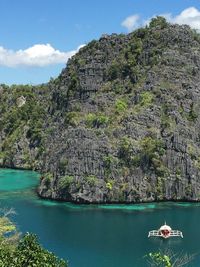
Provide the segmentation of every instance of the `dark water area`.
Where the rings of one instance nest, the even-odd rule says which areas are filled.
[[[22,233],[28,232],[32,232],[37,234],[43,246],[63,258],[68,260],[70,267],[141,267],[148,266],[145,255],[151,252],[168,249],[172,250],[176,253],[180,253],[197,254],[194,261],[189,265],[196,267],[200,266],[200,204],[180,203],[160,203],[132,205],[88,205],[78,206],[73,204],[42,200],[38,198],[35,192],[35,188],[39,181],[39,177],[37,173],[29,171],[24,171],[0,169],[0,208],[14,208],[17,214],[11,217]],[[159,228],[165,221],[174,229],[178,229],[183,232],[184,238],[176,238],[165,240],[157,238],[147,238],[148,231]]]

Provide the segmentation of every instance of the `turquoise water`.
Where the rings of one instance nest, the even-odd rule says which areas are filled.
[[[72,204],[41,200],[35,195],[35,188],[38,183],[39,178],[38,174],[30,171],[23,171],[0,169],[0,206],[6,208],[15,208],[16,214],[12,218],[17,224],[19,229],[22,233],[29,232],[33,232],[38,235],[42,244],[48,249],[54,252],[61,257],[69,260],[70,267],[139,267],[148,266],[144,257],[149,252],[167,249],[171,249],[175,252],[189,253],[190,254],[197,253],[195,260],[190,266],[196,267],[200,266],[200,204],[180,203],[169,203],[130,205],[104,205],[78,206]],[[158,228],[165,221],[174,228],[182,230],[184,235],[183,239],[175,239],[163,240],[154,238],[148,239],[147,236],[149,230]]]

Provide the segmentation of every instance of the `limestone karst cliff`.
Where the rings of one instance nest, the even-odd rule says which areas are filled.
[[[97,41],[93,41],[83,48],[71,59],[58,77],[46,84],[38,86],[9,86],[2,85],[0,89],[0,163],[2,167],[37,169],[41,172],[41,180],[37,191],[41,197],[84,203],[136,202],[160,200],[200,200],[200,41],[200,35],[185,25],[181,26],[169,24],[161,17],[152,20],[149,26],[126,35],[104,35]]]

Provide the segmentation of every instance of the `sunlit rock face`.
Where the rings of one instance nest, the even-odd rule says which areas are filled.
[[[83,48],[70,60],[57,79],[51,81],[47,84],[36,87],[30,86],[14,87],[12,91],[4,85],[0,93],[1,97],[0,114],[0,164],[4,166],[33,169],[37,169],[42,173],[38,192],[41,197],[83,203],[138,202],[164,200],[191,200],[198,201],[200,197],[199,171],[200,167],[200,120],[199,116],[200,90],[200,36],[187,26],[169,25],[163,18],[153,19],[148,28],[138,30],[128,35],[104,35],[97,41],[93,41]],[[20,107],[16,105],[18,98],[23,96],[27,101]]]

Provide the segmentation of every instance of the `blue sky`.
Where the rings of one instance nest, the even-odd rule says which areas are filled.
[[[12,84],[27,83],[35,84],[48,81],[52,77],[56,77],[65,66],[68,58],[74,54],[78,49],[80,45],[86,44],[93,39],[98,39],[103,33],[127,33],[144,24],[152,17],[156,15],[164,14],[169,21],[181,24],[186,23],[200,31],[200,0],[98,0],[30,0],[0,0],[0,62],[0,83]]]

